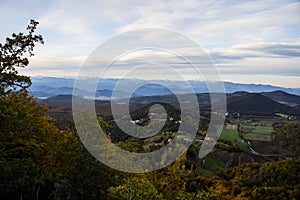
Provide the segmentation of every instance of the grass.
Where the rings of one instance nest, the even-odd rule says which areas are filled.
[[[273,127],[269,126],[256,126],[255,130],[254,131],[255,133],[270,134],[274,132],[274,131]]]
[[[244,125],[243,123],[242,128],[251,129],[255,129],[255,126],[251,124],[248,124]]]
[[[238,141],[242,142],[242,140],[239,136],[238,131],[234,129],[230,129],[224,128],[222,131],[220,138],[223,139],[228,140],[233,142]]]
[[[245,139],[250,140],[265,141],[272,141],[272,137],[270,133],[270,135],[255,133],[249,133],[244,135]]]
[[[232,142],[234,144],[238,145],[239,147],[240,148],[247,151],[248,150],[248,144],[241,139],[238,132],[237,127],[227,126],[225,126],[221,134],[220,139],[228,140]]]
[[[255,129],[255,127],[253,128],[245,128],[243,125],[241,128],[242,132],[249,133]]]
[[[251,124],[247,124],[245,125],[241,125],[241,128],[242,132],[247,133],[248,133],[252,132],[255,128],[255,126]]]
[[[271,125],[267,126],[255,126],[251,124],[245,124],[247,125],[242,125],[242,131],[245,133],[244,138],[248,140],[268,141],[272,141],[272,136],[271,136],[274,131],[273,127]]]

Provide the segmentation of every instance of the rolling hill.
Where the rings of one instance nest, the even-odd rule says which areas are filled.
[[[283,91],[276,91],[272,92],[266,92],[260,93],[264,96],[267,97],[272,100],[280,103],[299,108],[300,104],[300,96],[299,96],[292,94],[287,93]]]
[[[280,103],[277,101],[282,100],[288,101],[295,104],[300,97],[281,92],[263,93],[272,96],[269,98],[262,94],[256,93],[236,92],[238,93],[227,94],[227,110],[230,112],[239,112],[240,114],[247,115],[271,116],[279,113],[295,116],[300,116],[300,111],[295,107]],[[161,95],[159,96],[153,96],[135,97],[131,98],[130,102],[131,106],[135,107],[139,107],[143,105],[150,104],[155,102],[159,102],[178,106],[178,101],[175,95]],[[67,109],[71,109],[72,101],[72,95],[57,95],[57,96],[42,100],[39,99],[40,103],[49,105],[51,107],[63,107]],[[208,93],[204,93],[202,94],[197,94],[198,101],[200,106],[200,110],[205,111],[210,111],[210,98]],[[110,106],[110,102],[108,101],[96,100],[96,110],[101,113],[101,110],[105,110],[105,113],[109,114]],[[187,93],[187,95],[182,95],[187,103],[190,97]],[[123,100],[113,100],[113,102],[121,104]],[[279,94],[283,94],[285,97],[280,96]],[[276,100],[272,100],[271,98],[272,97]]]
[[[279,103],[270,99],[269,98],[258,93],[250,93],[245,95],[235,96],[229,97],[227,100],[227,109],[232,112],[238,112],[245,115],[268,115],[266,116],[274,115],[277,113],[282,113],[287,115],[291,115],[300,116],[300,111],[293,107]]]

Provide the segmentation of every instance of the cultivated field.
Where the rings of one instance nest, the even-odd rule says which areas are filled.
[[[272,126],[270,125],[263,125],[265,126],[258,125],[256,126],[252,124],[243,124],[241,127],[242,132],[244,133],[243,137],[247,140],[267,141],[272,141],[272,135],[274,132],[274,130]]]
[[[244,150],[249,150],[248,148],[248,144],[241,138],[240,137],[237,129],[237,125],[226,125],[223,130],[221,134],[220,139],[222,139],[230,141],[234,144],[238,145],[238,147]]]

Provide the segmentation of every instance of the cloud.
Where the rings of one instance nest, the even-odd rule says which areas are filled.
[[[250,58],[275,58],[279,57],[288,59],[292,57],[300,57],[300,43],[296,43],[274,42],[269,42],[261,41],[259,42],[243,43],[229,47],[225,49],[217,49],[211,50],[209,51],[212,57],[215,61],[220,62],[228,60],[234,60]]]
[[[254,43],[240,44],[233,47],[233,48],[237,50],[251,52],[257,52],[261,54],[263,56],[268,56],[273,57],[271,56],[290,57],[300,57],[300,43],[292,43],[274,42],[256,42],[258,43]]]
[[[30,18],[37,19],[41,23],[37,31],[45,37],[45,45],[37,47],[35,57],[31,59],[30,70],[24,72],[34,74],[53,73],[53,75],[70,74],[75,74],[85,59],[95,48],[114,35],[139,28],[152,27],[170,29],[181,32],[194,40],[205,48],[222,73],[229,74],[241,74],[245,73],[254,74],[273,74],[282,75],[299,74],[300,40],[300,2],[295,0],[236,1],[230,0],[209,0],[205,1],[191,0],[178,1],[174,0],[158,0],[148,1],[144,0],[116,1],[88,0],[61,0],[43,1],[29,0],[16,4],[11,1],[5,0],[0,2],[0,21],[2,26],[0,33],[5,36],[18,30],[22,31]],[[167,41],[171,44],[181,45],[186,50],[183,56],[195,60],[197,55],[185,45],[184,41],[165,35],[157,35],[158,40],[153,40],[153,44],[159,45],[160,40]],[[123,67],[132,64],[140,64],[149,58],[143,51],[135,55],[130,55],[121,59],[118,64]],[[172,65],[183,71],[187,67],[185,63],[158,53],[151,58],[156,62],[170,61]],[[185,72],[190,73],[188,67]]]
[[[300,43],[292,43],[272,42],[258,41],[260,42],[246,43],[238,44],[225,49],[217,49],[209,51],[212,58],[218,67],[222,74],[251,74],[253,75],[258,74],[280,75],[287,76],[291,75],[295,76],[300,76],[300,70],[299,66],[300,62]]]
[[[290,34],[286,32],[286,26],[296,26],[300,24],[300,2],[294,1],[249,1],[245,2],[239,1],[185,1],[179,4],[172,1],[152,1],[150,3],[138,8],[141,14],[137,20],[120,29],[121,31],[130,30],[143,27],[161,27],[168,28],[180,31],[191,36],[203,45],[207,47],[225,45],[233,45],[237,43],[257,38],[267,38],[271,40],[281,38],[285,38]]]
[[[300,76],[300,67],[299,69],[300,58],[288,59],[289,60],[282,58],[270,58],[263,57],[259,58],[248,58],[241,60],[236,60],[229,62],[225,63],[217,63],[217,65],[219,69],[222,74],[246,74],[251,75],[260,74],[281,75],[285,76],[294,75]]]

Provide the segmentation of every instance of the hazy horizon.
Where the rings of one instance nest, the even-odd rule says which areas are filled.
[[[270,86],[277,87],[287,88],[294,89],[300,89],[300,87],[286,87],[281,85],[277,85],[266,83],[248,82],[236,82],[229,80],[224,80],[222,81],[226,83],[241,84],[258,85]],[[30,77],[33,78],[51,78],[68,79],[74,79],[74,80],[79,77],[75,76],[50,76],[38,75],[34,75]],[[159,79],[136,79],[134,80],[149,81],[153,80],[162,81],[181,81],[179,80],[172,79],[174,80],[166,79],[163,80]],[[121,79],[121,77],[107,77],[105,78],[101,78],[104,79]],[[80,77],[84,79],[86,78],[89,79],[99,79],[100,81],[99,77]],[[188,81],[203,82],[203,81],[195,79],[188,79]]]

